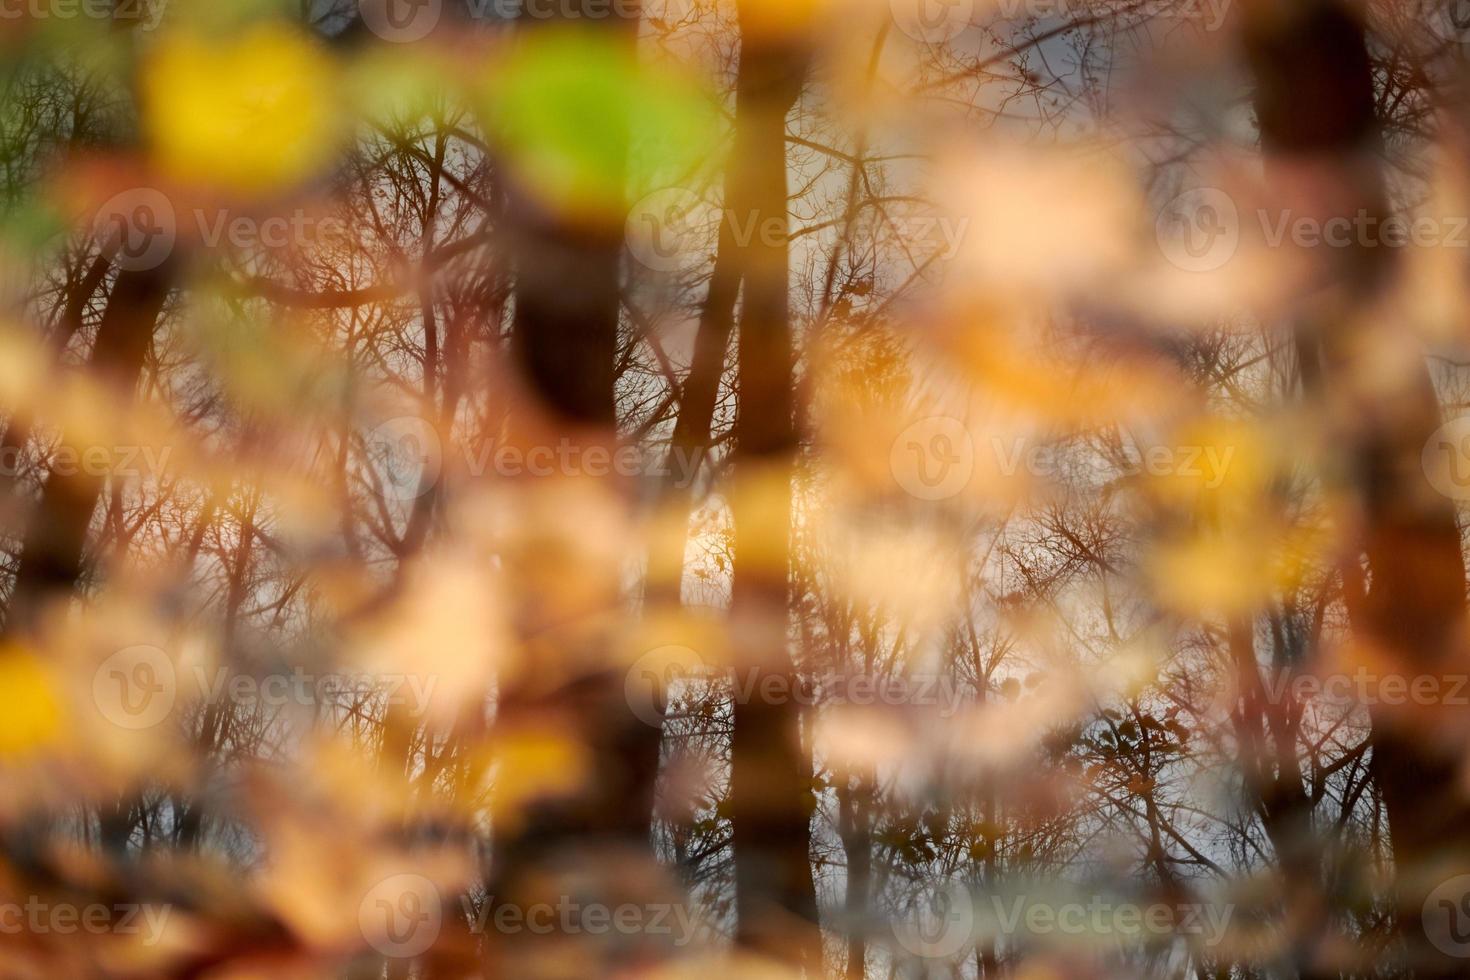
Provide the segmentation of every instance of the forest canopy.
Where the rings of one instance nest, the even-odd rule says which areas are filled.
[[[839,978],[1307,980],[1470,977],[1470,628],[1463,519],[1470,496],[1470,16],[1450,0],[0,0],[0,978]]]

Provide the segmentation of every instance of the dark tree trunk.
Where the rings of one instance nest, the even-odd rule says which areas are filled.
[[[661,517],[668,522],[668,532],[658,535],[650,546],[645,597],[650,606],[679,606],[692,503],[692,487],[689,483],[710,446],[713,418],[733,327],[735,305],[740,286],[740,266],[735,237],[728,221],[721,221],[716,256],[695,339],[690,367],[682,389],[679,413],[670,442],[659,503],[665,512]],[[727,200],[732,192],[732,180],[725,181]]]
[[[501,819],[495,828],[488,877],[492,906],[555,900],[556,881],[580,874],[578,888],[600,890],[599,900],[615,907],[622,887],[635,890],[658,878],[650,873],[608,874],[614,868],[648,869],[654,863],[650,835],[660,731],[640,720],[626,700],[624,670],[618,666],[607,621],[621,603],[618,568],[549,565],[557,547],[551,534],[523,585],[527,654],[536,660],[522,679],[501,686],[495,725],[502,735],[549,725],[584,749],[584,782],[572,793],[534,801],[512,819]],[[509,252],[516,260],[511,356],[527,399],[511,420],[511,441],[527,446],[563,439],[581,447],[613,447],[617,436],[614,384],[620,313],[624,215],[568,214],[545,205],[506,175]],[[537,937],[520,933],[496,938],[487,947],[490,971],[506,975],[544,975],[555,963],[537,952],[544,945],[585,940],[580,936]],[[634,46],[637,18],[599,16],[579,19],[580,29],[602,31],[611,43]],[[631,508],[631,487],[574,474],[579,493],[599,495]],[[559,598],[545,577],[552,573],[596,582],[574,605]],[[627,146],[609,146],[598,156],[617,159]],[[540,21],[525,26],[527,36],[545,28]]]
[[[752,26],[747,7],[741,3],[742,51],[738,78],[732,182],[724,220],[755,231],[740,247],[744,292],[738,346],[737,457],[732,505],[735,529],[732,610],[737,667],[757,676],[756,693],[767,676],[777,679],[779,689],[794,691],[795,673],[789,645],[788,587],[792,517],[792,472],[799,444],[794,422],[794,369],[788,293],[789,231],[784,119],[800,93],[807,67],[807,53],[794,42],[771,38]],[[730,806],[739,944],[821,975],[822,964],[816,900],[810,862],[811,764],[800,742],[800,712],[794,697],[765,700],[758,696],[735,703]]]
[[[1300,763],[1299,706],[1293,700],[1273,701],[1270,690],[1283,690],[1294,666],[1282,663],[1278,650],[1271,688],[1267,686],[1256,659],[1253,622],[1244,618],[1229,623],[1229,643],[1237,672],[1239,703],[1231,715],[1240,753],[1239,763],[1247,791],[1252,795],[1266,835],[1276,855],[1283,886],[1282,903],[1285,912],[1287,947],[1283,952],[1298,980],[1317,980],[1338,975],[1324,960],[1331,914],[1323,888],[1323,845],[1314,832],[1312,802],[1305,787]]]
[[[848,924],[847,961],[845,973],[847,980],[863,980],[866,974],[867,931],[872,917],[872,816],[873,783],[869,773],[842,771],[839,777],[838,795],[839,805],[839,831],[846,861],[846,880],[845,913]]]
[[[1336,418],[1354,474],[1362,547],[1370,583],[1364,588],[1356,561],[1344,566],[1344,584],[1355,627],[1385,658],[1386,670],[1407,678],[1430,677],[1450,691],[1449,676],[1467,673],[1466,651],[1456,634],[1466,612],[1464,563],[1454,507],[1431,488],[1420,465],[1422,451],[1441,421],[1435,391],[1422,357],[1385,390],[1382,365],[1369,363],[1373,342],[1400,329],[1372,312],[1394,270],[1389,248],[1342,250],[1328,287],[1299,311],[1305,375],[1320,373],[1325,405],[1352,405],[1351,417]],[[1312,0],[1283,9],[1263,6],[1247,21],[1246,46],[1257,87],[1255,104],[1268,166],[1310,167],[1321,185],[1342,193],[1341,217],[1351,218],[1359,207],[1378,217],[1387,212],[1372,64],[1364,28],[1353,6],[1334,0]],[[1444,705],[1415,705],[1410,712],[1377,705],[1372,710],[1373,770],[1388,812],[1397,886],[1398,926],[1410,967],[1418,977],[1464,976],[1464,961],[1446,955],[1427,940],[1421,919],[1424,900],[1437,883],[1470,870],[1470,812],[1460,771],[1459,753],[1467,728],[1466,710]]]
[[[11,632],[32,628],[48,603],[69,596],[81,577],[83,551],[88,528],[105,484],[105,476],[87,472],[88,467],[77,467],[71,472],[54,472],[47,481],[24,538],[5,626]],[[110,392],[115,404],[124,405],[133,399],[153,333],[169,291],[169,275],[164,268],[141,271],[122,271],[118,275],[99,325],[89,366],[90,374]]]
[[[65,304],[59,322],[48,339],[48,348],[58,355],[82,328],[87,306],[100,287],[110,268],[110,259],[103,253],[87,264],[81,278],[71,283],[67,291]],[[17,406],[0,438],[0,474],[0,497],[11,492],[32,430],[32,421],[25,406]]]

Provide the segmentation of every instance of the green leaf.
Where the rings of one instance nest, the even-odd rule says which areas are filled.
[[[483,95],[489,129],[517,180],[545,205],[559,211],[621,216],[630,186],[638,191],[676,182],[713,155],[720,129],[717,108],[688,80],[640,63],[632,47],[609,30],[544,28],[528,32],[514,52],[491,74]]]

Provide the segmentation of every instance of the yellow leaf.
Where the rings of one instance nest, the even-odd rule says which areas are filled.
[[[1160,546],[1152,556],[1151,570],[1159,599],[1167,606],[1185,614],[1242,614],[1254,609],[1270,589],[1269,552],[1265,542],[1248,535],[1223,535],[1199,534]]]
[[[12,649],[0,655],[0,758],[26,755],[35,749],[52,743],[58,738],[61,728],[61,709],[55,688],[43,665],[33,655]]]
[[[569,794],[583,784],[588,774],[586,752],[582,746],[547,729],[535,728],[505,733],[495,741],[491,749],[496,764],[494,811],[501,819],[515,821],[524,807],[539,799]]]
[[[158,164],[169,177],[189,183],[208,184],[237,193],[262,194],[285,188],[312,176],[330,161],[339,119],[332,95],[337,89],[332,61],[304,36],[281,23],[260,23],[233,37],[213,37],[186,31],[164,38],[148,59],[142,81],[145,124]]]

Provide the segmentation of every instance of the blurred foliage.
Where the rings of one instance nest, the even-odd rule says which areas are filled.
[[[0,976],[765,976],[817,975],[998,977],[1450,977],[1466,962],[1455,911],[1470,893],[1463,505],[1470,497],[1470,250],[1464,43],[1449,4],[693,0],[489,2],[139,0],[116,8],[38,0],[0,22],[0,529],[5,603],[0,657]],[[741,395],[791,369],[791,407]],[[571,904],[582,911],[545,932],[508,922]]]

